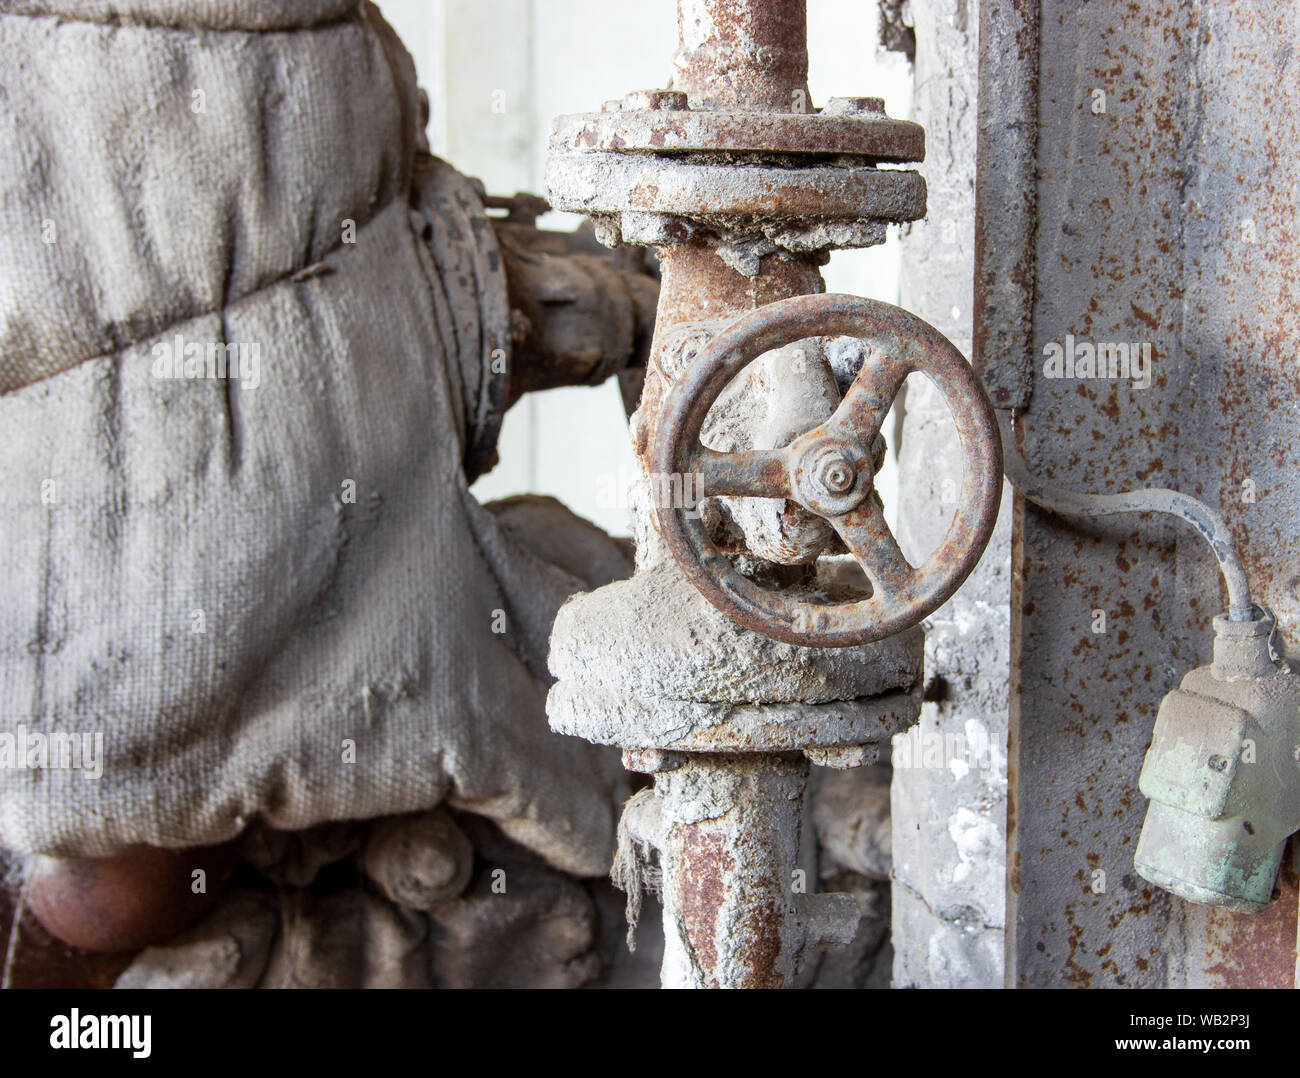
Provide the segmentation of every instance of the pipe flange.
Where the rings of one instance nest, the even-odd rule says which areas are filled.
[[[717,233],[764,237],[773,244],[794,251],[822,250],[876,242],[880,223],[914,221],[925,215],[927,187],[919,173],[898,169],[881,170],[869,164],[808,164],[796,167],[762,162],[739,168],[732,164],[667,157],[608,153],[552,154],[548,160],[546,181],[553,208],[605,219],[602,240],[665,245],[690,241],[695,231],[684,221]]]
[[[921,714],[921,685],[860,699],[813,704],[805,703],[741,705],[619,695],[570,681],[557,681],[546,698],[550,729],[628,751],[659,750],[676,753],[778,753],[825,750],[828,766],[859,766],[867,761],[863,755],[850,753],[856,747],[879,744],[908,729]]]
[[[552,153],[578,154],[596,152],[666,156],[686,153],[774,155],[851,156],[877,161],[904,163],[924,161],[925,135],[922,125],[887,117],[879,98],[833,98],[821,112],[762,112],[675,108],[665,103],[652,107],[628,107],[627,97],[619,110],[559,116],[552,124]],[[666,100],[673,91],[641,91],[646,95],[662,95]],[[684,102],[684,93],[671,99]]]
[[[822,111],[759,111],[689,108],[686,93],[647,89],[607,103],[604,112],[560,116],[553,126],[547,173],[549,195],[555,208],[591,216],[603,243],[667,246],[689,242],[701,228],[721,238],[734,252],[734,267],[748,274],[759,256],[780,249],[800,253],[869,246],[884,241],[884,223],[913,221],[925,215],[925,181],[915,172],[875,166],[924,160],[924,129],[918,124],[889,118],[880,98],[832,98]]]

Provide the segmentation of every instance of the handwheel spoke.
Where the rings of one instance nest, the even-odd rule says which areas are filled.
[[[884,517],[883,507],[877,494],[873,492],[859,507],[842,516],[830,518],[830,522],[870,579],[876,594],[885,596],[893,604],[910,601],[916,571],[905,559]]]
[[[691,487],[697,498],[724,495],[775,498],[789,498],[791,494],[788,450],[780,449],[721,452],[700,445],[689,461],[688,476],[683,478],[683,485]]]
[[[829,431],[842,433],[861,438],[868,432],[877,432],[881,430],[890,409],[910,370],[907,364],[890,355],[867,359],[824,428]]]

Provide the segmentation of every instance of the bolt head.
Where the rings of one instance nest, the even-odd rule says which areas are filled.
[[[643,748],[633,749],[625,748],[622,752],[623,765],[627,770],[644,774],[655,774],[675,770],[683,765],[686,759],[683,753],[654,748]]]
[[[875,97],[831,97],[822,110],[822,114],[830,116],[837,115],[884,114],[885,107],[883,98]]]
[[[689,220],[672,215],[637,211],[625,211],[621,216],[620,229],[623,243],[650,246],[668,246],[688,242],[694,233],[695,227]]]
[[[849,769],[870,766],[878,761],[880,754],[879,744],[870,743],[865,745],[855,746],[813,747],[805,749],[804,753],[808,760],[816,765],[839,769]]]
[[[872,490],[871,457],[859,446],[845,438],[836,436],[828,437],[815,430],[792,443],[791,451],[797,462],[791,470],[794,500],[815,514],[826,517],[839,516],[855,508]]]
[[[623,97],[621,104],[624,109],[644,109],[670,111],[685,110],[688,106],[686,93],[672,90],[654,89],[631,92]]]
[[[836,455],[827,458],[822,462],[818,472],[817,479],[824,489],[830,493],[841,494],[851,490],[856,480],[856,469],[853,462],[842,456]]]

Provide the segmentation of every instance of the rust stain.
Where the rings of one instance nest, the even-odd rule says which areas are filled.
[[[1277,897],[1266,910],[1255,914],[1239,914],[1221,910],[1209,911],[1207,933],[1210,950],[1210,962],[1205,971],[1210,980],[1223,988],[1295,988],[1297,919],[1300,914],[1300,841],[1293,834],[1277,880]]]
[[[727,899],[728,880],[735,874],[735,862],[725,845],[723,836],[699,826],[687,827],[681,841],[679,889],[682,919],[692,955],[711,987],[719,987],[717,946],[718,919]]]

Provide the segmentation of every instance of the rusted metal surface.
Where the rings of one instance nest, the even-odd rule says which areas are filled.
[[[594,254],[588,247],[590,237],[539,230],[532,225],[507,219],[493,223],[500,263],[504,267],[513,329],[512,360],[506,404],[511,407],[524,393],[569,385],[596,385],[630,367],[644,368],[648,360],[658,289],[656,280],[641,269],[620,267],[617,255],[597,245]]]
[[[633,447],[647,469],[651,437],[657,425],[663,399],[674,380],[682,375],[715,334],[739,315],[775,300],[824,291],[819,259],[812,257],[784,257],[772,254],[761,259],[760,271],[752,278],[724,262],[715,245],[701,241],[665,248],[661,254],[661,280],[655,336],[639,409],[632,418]]]
[[[919,124],[885,117],[882,99],[832,98],[820,112],[794,113],[728,112],[685,108],[686,95],[681,94],[679,108],[629,108],[625,100],[618,111],[560,117],[553,123],[552,136],[557,143],[576,150],[650,154],[742,152],[762,155],[855,156],[874,161],[909,162],[923,160],[925,149],[924,129]],[[848,103],[861,101],[860,108]]]
[[[1265,911],[1248,916],[1209,907],[1188,934],[1204,968],[1198,971],[1197,980],[1215,987],[1257,989],[1292,989],[1298,982],[1300,970],[1286,965],[1286,938],[1295,932],[1300,911],[1300,842],[1293,836],[1276,882],[1276,897]]]
[[[222,894],[237,860],[237,845],[232,842],[223,846],[170,849],[141,845],[117,857],[68,859],[39,858],[25,888],[27,908],[49,934],[74,947],[93,952],[134,951],[169,938],[193,924],[213,907]]]
[[[659,854],[666,933],[662,985],[666,988],[793,988],[803,956],[825,940],[849,934],[859,915],[850,898],[825,910],[824,896],[803,895],[794,884],[799,866],[799,833],[809,764],[800,754],[737,757],[692,755],[677,768],[655,775],[659,814]]]
[[[722,259],[751,278],[761,275],[761,258],[776,251],[814,254],[883,242],[885,222],[914,220],[924,213],[925,183],[912,171],[876,168],[878,162],[918,161],[924,154],[924,132],[918,125],[887,118],[880,98],[833,97],[822,111],[812,105],[806,86],[805,5],[801,0],[763,4],[738,0],[681,0],[678,11],[680,40],[672,89],[635,91],[597,113],[559,117],[554,126],[546,175],[552,203],[558,208],[590,215],[603,242],[669,247],[704,238]]]
[[[712,604],[739,623],[776,639],[809,646],[839,647],[882,639],[919,622],[949,598],[977,563],[995,523],[1001,494],[1001,447],[992,408],[971,368],[952,344],[929,325],[897,307],[849,296],[823,295],[794,298],[766,305],[741,319],[714,340],[669,393],[650,459],[652,489],[660,496],[670,487],[655,477],[697,475],[699,498],[725,494],[790,499],[829,521],[871,580],[872,594],[851,602],[832,604],[763,588],[737,571],[713,545],[700,515],[677,501],[660,497],[655,505],[659,529],[685,573]],[[813,334],[852,336],[871,343],[873,351],[830,420],[780,449],[723,455],[698,444],[704,420],[723,388],[750,362],[772,349]],[[967,459],[954,519],[941,546],[918,568],[907,563],[889,529],[871,483],[881,426],[906,376],[918,371],[932,378],[948,400]]]
[[[543,197],[527,192],[517,192],[511,196],[484,195],[483,204],[489,210],[506,210],[504,220],[512,224],[531,226],[535,224],[538,217],[550,211],[550,204]]]
[[[1169,0],[1136,7],[1107,0],[1086,5],[1045,5],[1039,51],[1032,399],[1022,415],[1024,454],[1034,474],[1072,489],[1108,493],[1156,483],[1219,505],[1236,542],[1255,599],[1275,611],[1284,637],[1295,640],[1300,612],[1293,525],[1300,511],[1300,378],[1292,361],[1300,285],[1293,268],[1300,199],[1300,90],[1291,74],[1299,33],[1289,5],[1266,2],[1191,6]],[[1208,621],[1225,607],[1213,559],[1173,521],[1071,522],[1026,506],[1016,538],[1009,865],[1009,981],[1023,985],[1293,985],[1296,965],[1295,879],[1284,858],[1283,896],[1255,915],[1208,911],[1148,886],[1131,867],[1146,803],[1135,787],[1162,697],[1209,657]],[[1043,347],[1069,335],[1096,342],[1149,342],[1156,358],[1149,389],[1117,380],[1044,377]],[[997,357],[986,345],[987,363],[1022,363],[1024,350]],[[984,248],[1002,242],[985,221]]]
[[[820,704],[707,704],[687,701],[614,699],[592,687],[561,680],[547,695],[551,729],[598,743],[616,745],[632,752],[670,751],[744,754],[834,750],[885,743],[915,722],[921,708],[921,684],[871,697]],[[621,721],[610,724],[592,716],[616,713]]]
[[[678,48],[673,58],[673,86],[706,108],[775,111],[792,111],[797,105],[797,93],[808,101],[806,0],[677,0]]]
[[[1025,408],[1033,390],[1033,305],[1036,275],[1038,86],[1040,0],[979,0],[980,43],[976,169],[974,304],[976,313],[971,358],[997,408]]]
[[[737,317],[772,301],[824,292],[820,271],[830,249],[884,242],[886,222],[913,219],[924,212],[924,183],[914,173],[875,165],[921,155],[920,129],[887,119],[877,98],[836,99],[819,115],[808,97],[804,0],[678,0],[679,43],[671,90],[636,91],[599,114],[560,118],[548,162],[547,181],[554,206],[590,214],[601,242],[655,246],[662,260],[655,335],[639,408],[631,421],[634,444],[645,465],[670,387],[701,361],[701,351]],[[850,939],[857,915],[836,896],[797,896],[791,886],[808,748],[841,766],[867,763],[877,736],[920,706],[910,679],[896,700],[849,699],[761,706],[769,690],[755,684],[752,703],[615,697],[598,689],[606,653],[576,642],[602,639],[596,628],[612,606],[595,593],[576,602],[570,640],[560,640],[566,620],[562,611],[551,647],[579,677],[561,678],[547,700],[552,726],[632,750],[631,764],[656,771],[656,795],[664,825],[655,840],[662,872],[666,945],[664,985],[771,987],[791,985],[805,949],[819,941]],[[782,646],[721,619],[681,577],[659,538],[647,524],[629,594],[618,598],[620,614],[636,625],[679,584],[687,591],[678,617],[693,632],[710,627],[692,646],[721,654]],[[828,500],[866,492],[879,449],[873,435],[852,459],[808,461]],[[648,645],[634,661],[650,666],[679,661],[670,645],[660,656]]]
[[[1046,483],[1030,473],[1019,453],[1011,411],[1001,411],[999,415],[1007,475],[1018,495],[1038,506],[1066,516],[1101,517],[1124,514],[1157,513],[1179,518],[1192,526],[1204,539],[1218,562],[1225,586],[1230,620],[1246,622],[1254,620],[1258,612],[1250,597],[1249,583],[1234,544],[1234,539],[1222,514],[1205,503],[1182,492],[1159,487],[1145,487],[1108,494],[1096,494],[1073,491]]]
[[[780,248],[797,251],[861,245],[835,237],[829,227],[837,222],[853,223],[861,219],[895,222],[911,221],[925,213],[925,183],[916,172],[879,169],[866,165],[806,166],[753,163],[741,171],[728,164],[609,153],[554,159],[548,168],[548,184],[570,192],[559,208],[589,215],[619,215],[618,237],[621,242],[669,243],[693,235],[694,221],[718,231],[752,231],[754,220],[771,222],[756,229]],[[636,213],[678,219],[676,231],[668,229],[644,240]]]

